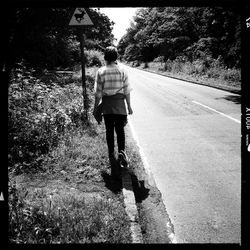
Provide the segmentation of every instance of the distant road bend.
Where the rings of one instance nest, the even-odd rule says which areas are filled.
[[[139,70],[124,65],[129,75],[133,90],[131,99],[134,113],[130,118],[130,122],[137,136],[158,187],[161,192],[168,213],[174,226],[177,243],[241,243],[241,152],[240,147],[241,139],[241,111],[240,96],[229,92],[178,80]]]

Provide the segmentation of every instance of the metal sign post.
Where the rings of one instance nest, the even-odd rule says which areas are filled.
[[[76,8],[72,13],[71,18],[69,24],[69,26],[73,27],[77,27],[78,31],[78,37],[80,41],[81,60],[82,78],[83,98],[84,117],[86,121],[87,123],[88,121],[88,103],[87,98],[88,100],[86,84],[85,67],[84,45],[84,38],[85,36],[84,31],[84,27],[92,26],[93,24],[87,9],[83,8]]]
[[[85,65],[84,47],[84,33],[82,28],[79,28],[79,32],[78,35],[80,42],[81,60],[82,77],[82,81],[83,99],[84,117],[86,120],[87,122],[88,120],[88,108],[87,93],[86,82]]]

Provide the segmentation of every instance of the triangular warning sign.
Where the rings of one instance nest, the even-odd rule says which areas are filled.
[[[72,15],[71,20],[70,18],[69,26],[89,26],[93,25],[93,24],[92,20],[91,20],[89,15],[85,9],[83,8],[76,8]]]

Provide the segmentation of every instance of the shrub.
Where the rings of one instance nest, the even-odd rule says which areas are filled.
[[[214,68],[216,68],[225,69],[225,65],[223,61],[222,56],[220,56],[216,59],[212,59],[210,63],[212,64],[210,66]]]
[[[104,65],[105,61],[104,60],[103,53],[97,50],[87,50],[86,52],[85,50],[86,65],[87,67],[91,67],[95,66],[99,67],[103,65]]]
[[[164,61],[164,56],[158,56],[160,57],[156,57],[153,61],[154,62],[158,62],[163,63]]]
[[[182,69],[181,64],[182,63],[178,60],[174,60],[172,63],[171,71],[172,73],[176,73],[181,72],[181,67]]]
[[[221,69],[219,68],[214,67],[210,67],[207,71],[206,73],[209,78],[219,78],[221,74]]]
[[[236,69],[226,69],[228,70],[224,70],[223,75],[224,80],[230,81],[233,82],[240,82],[241,80],[241,75],[240,70]]]
[[[184,62],[183,68],[183,72],[186,74],[191,74],[195,73],[195,66],[190,62],[186,62],[185,64]]]
[[[165,63],[161,64],[163,63],[158,62],[154,62],[154,63],[156,67],[159,71],[166,71],[165,68]]]
[[[51,82],[48,86],[40,80],[32,76],[31,72],[24,68],[14,73],[11,78],[9,92],[8,123],[9,135],[8,139],[9,159],[9,164],[11,168],[15,165],[23,168],[28,165],[40,156],[47,153],[57,145],[62,136],[70,130],[81,125],[83,121],[82,118],[83,107],[82,102],[82,89],[74,84],[70,84],[62,87],[55,83]]]
[[[172,62],[169,58],[167,61],[167,62],[164,63],[164,71],[172,71]]]
[[[193,62],[193,63],[196,75],[197,74],[202,74],[206,71],[206,67],[204,61],[199,59],[198,59]]]

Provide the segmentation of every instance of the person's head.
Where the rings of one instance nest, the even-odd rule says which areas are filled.
[[[113,46],[109,46],[108,48],[107,46],[104,52],[104,60],[108,62],[109,63],[115,62],[116,61],[118,57],[118,53],[117,49]]]

